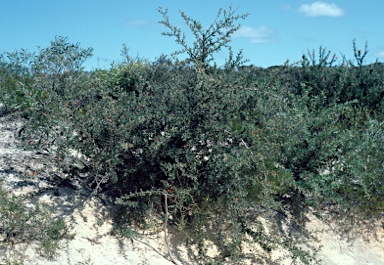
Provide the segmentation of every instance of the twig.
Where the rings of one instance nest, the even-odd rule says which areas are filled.
[[[165,215],[164,230],[164,234],[165,240],[168,250],[169,255],[172,262],[175,264],[179,265],[181,263],[174,259],[174,258],[171,252],[171,250],[169,246],[168,238],[167,233],[167,225],[169,212],[168,211],[168,203],[167,201],[168,195],[165,191],[164,195],[165,203],[165,211],[166,217]]]
[[[240,138],[240,139],[246,148],[249,149],[248,145],[246,144],[244,140]]]
[[[248,149],[249,149],[249,147],[246,143],[241,137],[240,139],[245,147]],[[231,136],[232,136],[232,132],[231,134],[228,130],[224,130],[224,132],[225,132]]]

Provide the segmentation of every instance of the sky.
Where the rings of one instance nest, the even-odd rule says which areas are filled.
[[[288,59],[290,63],[298,62],[309,51],[318,52],[320,46],[336,54],[340,63],[343,56],[353,60],[352,42],[356,40],[357,48],[363,51],[367,42],[369,52],[366,58],[366,63],[371,63],[377,60],[384,63],[384,0],[329,0],[324,1],[300,0],[189,0],[18,0],[0,0],[0,52],[9,52],[22,49],[37,53],[39,47],[46,48],[56,36],[65,36],[72,43],[79,43],[84,48],[93,47],[93,57],[87,60],[84,65],[85,69],[108,68],[113,62],[118,63],[122,61],[121,51],[124,44],[129,48],[129,55],[153,61],[162,54],[168,55],[181,48],[172,37],[161,35],[168,30],[160,22],[163,16],[156,10],[160,7],[168,9],[170,22],[186,33],[188,43],[192,45],[194,38],[180,15],[180,11],[197,20],[206,28],[213,23],[220,8],[227,9],[231,6],[237,10],[236,14],[250,13],[246,19],[237,21],[241,26],[233,36],[230,44],[235,52],[242,49],[244,58],[249,60],[248,64],[252,64],[259,67],[266,67],[284,64]],[[225,48],[214,56],[217,65],[222,65],[228,56],[228,52]]]

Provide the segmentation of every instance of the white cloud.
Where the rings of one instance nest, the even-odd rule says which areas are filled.
[[[343,16],[345,12],[339,7],[335,4],[327,3],[319,1],[318,1],[311,4],[304,4],[300,6],[298,11],[306,16],[316,17],[323,16],[327,16],[336,17]]]
[[[256,29],[248,26],[241,26],[241,28],[234,34],[234,38],[245,38],[249,39],[252,43],[256,44],[265,43],[269,43],[274,41],[273,35],[275,34],[275,31],[265,26],[262,26]]]

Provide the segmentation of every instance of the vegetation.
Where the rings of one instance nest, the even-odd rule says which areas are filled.
[[[384,67],[380,62],[364,66],[364,59],[368,51],[360,52],[353,41],[354,60],[343,59],[337,66],[337,58],[321,46],[317,58],[314,51],[306,55],[296,64],[267,69],[241,66],[244,61],[240,53],[233,57],[232,49],[227,62],[222,68],[212,64],[213,55],[222,48],[228,46],[232,35],[239,27],[234,23],[248,15],[238,15],[231,9],[219,11],[213,24],[206,29],[197,21],[182,13],[182,17],[197,39],[189,45],[180,29],[171,25],[166,10],[158,9],[163,18],[161,22],[171,31],[164,34],[173,37],[182,48],[178,53],[187,53],[187,60],[172,59],[163,54],[154,62],[129,56],[129,48],[123,47],[124,61],[106,70],[84,71],[81,65],[92,53],[92,48],[84,49],[62,37],[56,37],[48,48],[42,49],[33,57],[22,50],[0,60],[0,90],[4,113],[17,112],[28,118],[26,133],[34,143],[33,147],[54,153],[61,168],[93,189],[95,193],[109,196],[119,207],[119,215],[115,217],[116,230],[131,236],[132,224],[143,224],[148,216],[160,216],[166,225],[174,226],[186,235],[187,243],[198,246],[201,262],[215,264],[240,261],[244,258],[241,248],[242,242],[249,240],[258,243],[264,251],[262,259],[269,262],[271,250],[281,247],[291,252],[290,256],[294,261],[309,264],[316,262],[312,253],[301,248],[305,231],[306,213],[331,214],[335,219],[354,221],[373,220],[380,217],[384,207],[382,199],[383,191],[384,136],[383,125]],[[220,253],[214,260],[205,254],[206,229],[212,230]]]
[[[60,246],[60,240],[65,239],[70,239],[71,237],[67,226],[62,218],[55,218],[53,210],[43,205],[37,204],[33,207],[29,207],[26,198],[18,197],[14,195],[10,195],[8,191],[3,188],[0,182],[0,237],[1,241],[0,246],[0,253],[3,253],[0,262],[5,260],[10,264],[16,264],[23,261],[23,255],[12,248],[21,243],[37,243],[36,247],[36,251],[47,258],[54,258]]]

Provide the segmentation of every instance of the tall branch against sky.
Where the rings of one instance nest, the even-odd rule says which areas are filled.
[[[220,8],[215,19],[208,27],[204,27],[199,21],[188,16],[185,12],[181,11],[180,12],[185,24],[187,25],[194,36],[193,45],[187,42],[185,33],[181,31],[181,29],[176,26],[174,26],[170,23],[167,9],[158,8],[158,12],[163,16],[163,20],[159,22],[169,29],[168,33],[163,31],[162,35],[167,36],[174,37],[176,43],[183,47],[182,49],[174,52],[174,55],[185,53],[187,53],[191,61],[198,67],[206,68],[209,62],[213,60],[213,55],[219,51],[224,47],[228,47],[228,45],[231,40],[232,36],[241,26],[234,23],[241,19],[245,19],[249,14],[248,13],[236,15],[237,9],[233,9],[231,5],[228,10]]]

